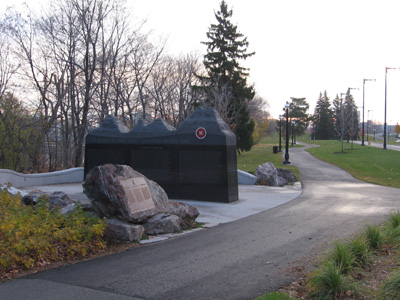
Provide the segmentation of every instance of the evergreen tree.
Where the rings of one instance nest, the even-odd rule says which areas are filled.
[[[227,114],[228,122],[237,138],[237,147],[238,151],[246,151],[250,150],[254,142],[252,136],[255,124],[251,118],[246,104],[253,99],[255,94],[253,86],[247,86],[248,69],[240,66],[239,60],[248,58],[256,53],[252,52],[247,52],[248,42],[246,37],[238,31],[237,26],[232,24],[231,19],[233,10],[229,10],[225,1],[220,2],[220,10],[214,14],[218,24],[212,24],[207,33],[209,41],[203,42],[207,47],[207,53],[204,57],[204,64],[207,74],[199,77],[202,83],[201,89],[205,92],[206,98],[206,104],[211,105],[216,102],[211,96],[215,94],[215,90],[219,91],[223,89],[229,90],[229,97],[225,97],[223,101],[227,101],[226,111],[222,113]]]
[[[307,103],[305,98],[293,98],[292,96],[291,100],[292,100],[289,106],[289,122],[295,121],[293,122],[295,123],[294,130],[295,136],[299,136],[304,134],[307,129],[310,122],[310,117],[307,112],[309,108],[309,104]]]
[[[348,89],[343,105],[344,105],[344,113],[347,119],[348,126],[346,134],[346,137],[347,141],[357,139],[357,138],[359,134],[359,123],[357,109],[353,96],[350,93],[350,89]]]
[[[315,138],[321,140],[327,140],[335,138],[334,119],[334,115],[326,90],[323,95],[320,93],[319,99],[318,99],[313,117],[313,122],[315,133]]]

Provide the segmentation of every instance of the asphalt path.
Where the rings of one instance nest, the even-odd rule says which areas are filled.
[[[23,279],[28,283],[52,283],[55,290],[65,295],[71,294],[71,300],[75,288],[102,295],[107,299],[199,299],[203,300],[222,299],[253,299],[262,294],[276,290],[296,279],[299,275],[298,270],[307,270],[312,266],[315,255],[326,245],[338,238],[346,237],[363,229],[366,224],[375,224],[386,220],[389,213],[400,208],[399,189],[379,186],[358,181],[339,168],[314,158],[302,148],[290,149],[290,161],[299,168],[303,186],[303,193],[293,201],[255,215],[159,243],[147,245],[114,255],[34,274]],[[32,299],[27,291],[26,299]]]

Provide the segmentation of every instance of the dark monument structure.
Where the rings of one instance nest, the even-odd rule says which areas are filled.
[[[238,200],[238,186],[236,148],[236,137],[214,109],[210,108],[199,108],[176,129],[163,120],[158,119],[148,125],[141,119],[130,132],[116,117],[108,116],[104,121],[102,126],[90,132],[86,138],[85,167],[85,176],[93,167],[109,163],[128,165],[160,185],[167,193],[170,199],[196,200],[231,203]]]

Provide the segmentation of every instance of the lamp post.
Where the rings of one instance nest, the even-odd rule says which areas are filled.
[[[281,137],[281,127],[282,117],[283,119],[282,115],[279,115],[279,148],[278,152],[282,152]]]
[[[286,137],[285,154],[285,161],[282,163],[285,164],[290,164],[289,157],[289,102],[287,101],[285,106],[286,114]]]
[[[361,145],[364,146],[364,107],[365,107],[364,105],[365,101],[364,102],[365,97],[364,99],[365,93],[365,82],[368,81],[374,81],[374,82],[377,80],[373,79],[363,79],[363,113],[362,130],[362,141]],[[368,130],[368,125],[367,127],[367,132]],[[368,137],[368,134],[367,135]]]
[[[385,98],[384,115],[384,133],[383,131],[384,139],[383,150],[385,150],[387,149],[386,144],[386,125],[387,107],[387,71],[390,69],[398,69],[400,68],[395,68],[385,67]]]

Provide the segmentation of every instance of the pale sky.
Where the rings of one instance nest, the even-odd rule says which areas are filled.
[[[257,93],[269,102],[272,117],[278,118],[286,101],[293,97],[305,97],[310,105],[310,113],[314,113],[314,108],[320,92],[326,90],[331,100],[335,99],[336,94],[345,93],[349,87],[360,89],[351,91],[358,105],[362,110],[363,86],[363,79],[376,79],[376,82],[365,82],[365,120],[369,114],[370,119],[383,121],[385,92],[385,67],[400,67],[400,21],[399,12],[400,2],[396,0],[280,0],[226,0],[229,7],[233,9],[233,22],[238,26],[238,30],[248,38],[250,51],[256,51],[255,55],[247,60],[244,65],[250,68],[249,83],[254,83]],[[211,23],[216,23],[214,12],[219,9],[220,0],[128,0],[128,4],[132,7],[132,15],[140,19],[147,18],[146,29],[152,29],[154,40],[159,36],[168,36],[167,49],[170,53],[180,53],[199,52],[204,56],[206,49],[200,42],[207,40],[206,33]],[[400,117],[397,113],[400,109],[400,70],[389,70],[387,84],[387,122],[391,124],[400,123]],[[7,5],[22,2],[22,0],[2,0],[0,6],[0,12],[4,12]],[[30,6],[39,1],[27,1]]]

